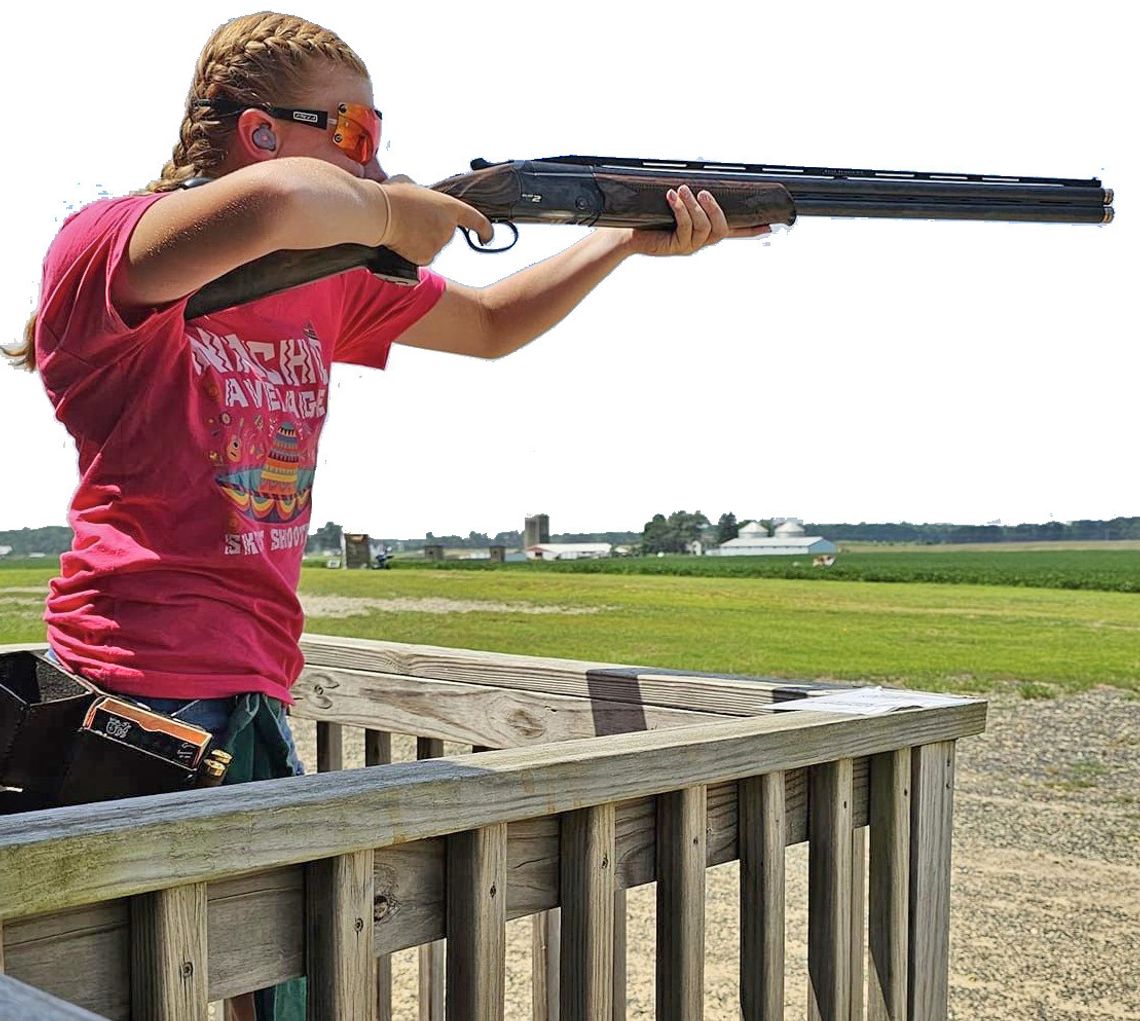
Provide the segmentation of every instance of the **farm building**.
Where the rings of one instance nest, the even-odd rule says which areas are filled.
[[[768,536],[766,527],[754,521],[741,527],[737,538],[722,543],[717,549],[709,551],[708,555],[730,556],[785,555],[828,555],[837,553],[837,545],[821,536],[807,536],[801,523],[794,519],[788,519],[776,527],[774,535]]]
[[[557,560],[595,559],[611,556],[613,547],[608,543],[563,543],[545,542],[526,546],[525,552],[528,559]]]

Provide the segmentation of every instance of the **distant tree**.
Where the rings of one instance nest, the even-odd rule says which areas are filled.
[[[7,531],[0,531],[0,547],[12,547],[7,555],[13,559],[24,557],[30,554],[42,554],[46,556],[58,556],[71,548],[73,534],[72,529],[64,526],[47,526],[36,528],[24,528]]]
[[[644,527],[642,535],[642,549],[643,553],[650,555],[672,551],[672,541],[668,523],[664,515],[658,513]]]
[[[737,522],[735,516],[732,512],[728,512],[721,515],[717,522],[716,542],[719,544],[729,541],[738,537],[740,527]]]
[[[310,552],[325,550],[340,550],[343,542],[343,531],[342,526],[330,521],[321,528],[310,534],[305,549]]]
[[[687,552],[688,544],[699,539],[702,529],[710,526],[707,517],[699,510],[691,513],[683,510],[673,512],[667,519],[661,514],[656,514],[651,521],[647,522],[642,534],[642,552],[646,554]]]

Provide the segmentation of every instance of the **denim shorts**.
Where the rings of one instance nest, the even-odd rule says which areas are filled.
[[[250,703],[263,697],[272,707],[272,714],[282,746],[287,747],[288,761],[294,775],[303,775],[304,769],[299,757],[283,704],[278,700],[258,695],[240,695],[234,697],[188,700],[157,698],[135,698],[157,712],[194,724],[210,732],[220,744],[225,738],[234,713],[247,712],[252,716],[257,708]]]

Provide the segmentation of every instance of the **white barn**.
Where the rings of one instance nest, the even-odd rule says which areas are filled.
[[[610,556],[612,552],[612,545],[607,543],[557,543],[547,542],[526,546],[525,552],[527,559],[556,560],[568,560],[601,558]]]
[[[836,544],[820,536],[807,536],[801,523],[793,519],[789,519],[778,525],[773,536],[768,536],[766,528],[755,521],[741,527],[737,538],[722,543],[717,549],[709,551],[708,555],[732,556],[783,555],[833,555],[839,551]]]

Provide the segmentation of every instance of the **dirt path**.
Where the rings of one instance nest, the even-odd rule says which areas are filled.
[[[959,744],[953,865],[950,1018],[960,1021],[1119,1021],[1140,1019],[1140,701],[1112,691],[1097,691],[1053,700],[1028,701],[1009,694],[992,698],[987,733]],[[735,864],[709,871],[706,923],[706,1020],[733,1021],[737,1018],[738,874]],[[629,891],[629,1019],[653,1017],[654,902],[652,886]],[[806,848],[802,845],[789,850],[787,1017],[802,1017],[806,1000]],[[510,924],[506,1018],[524,1021],[530,1017],[530,921],[525,919]],[[417,1021],[415,951],[395,955],[395,1021]],[[307,763],[315,761],[311,727],[300,721],[297,731]]]

